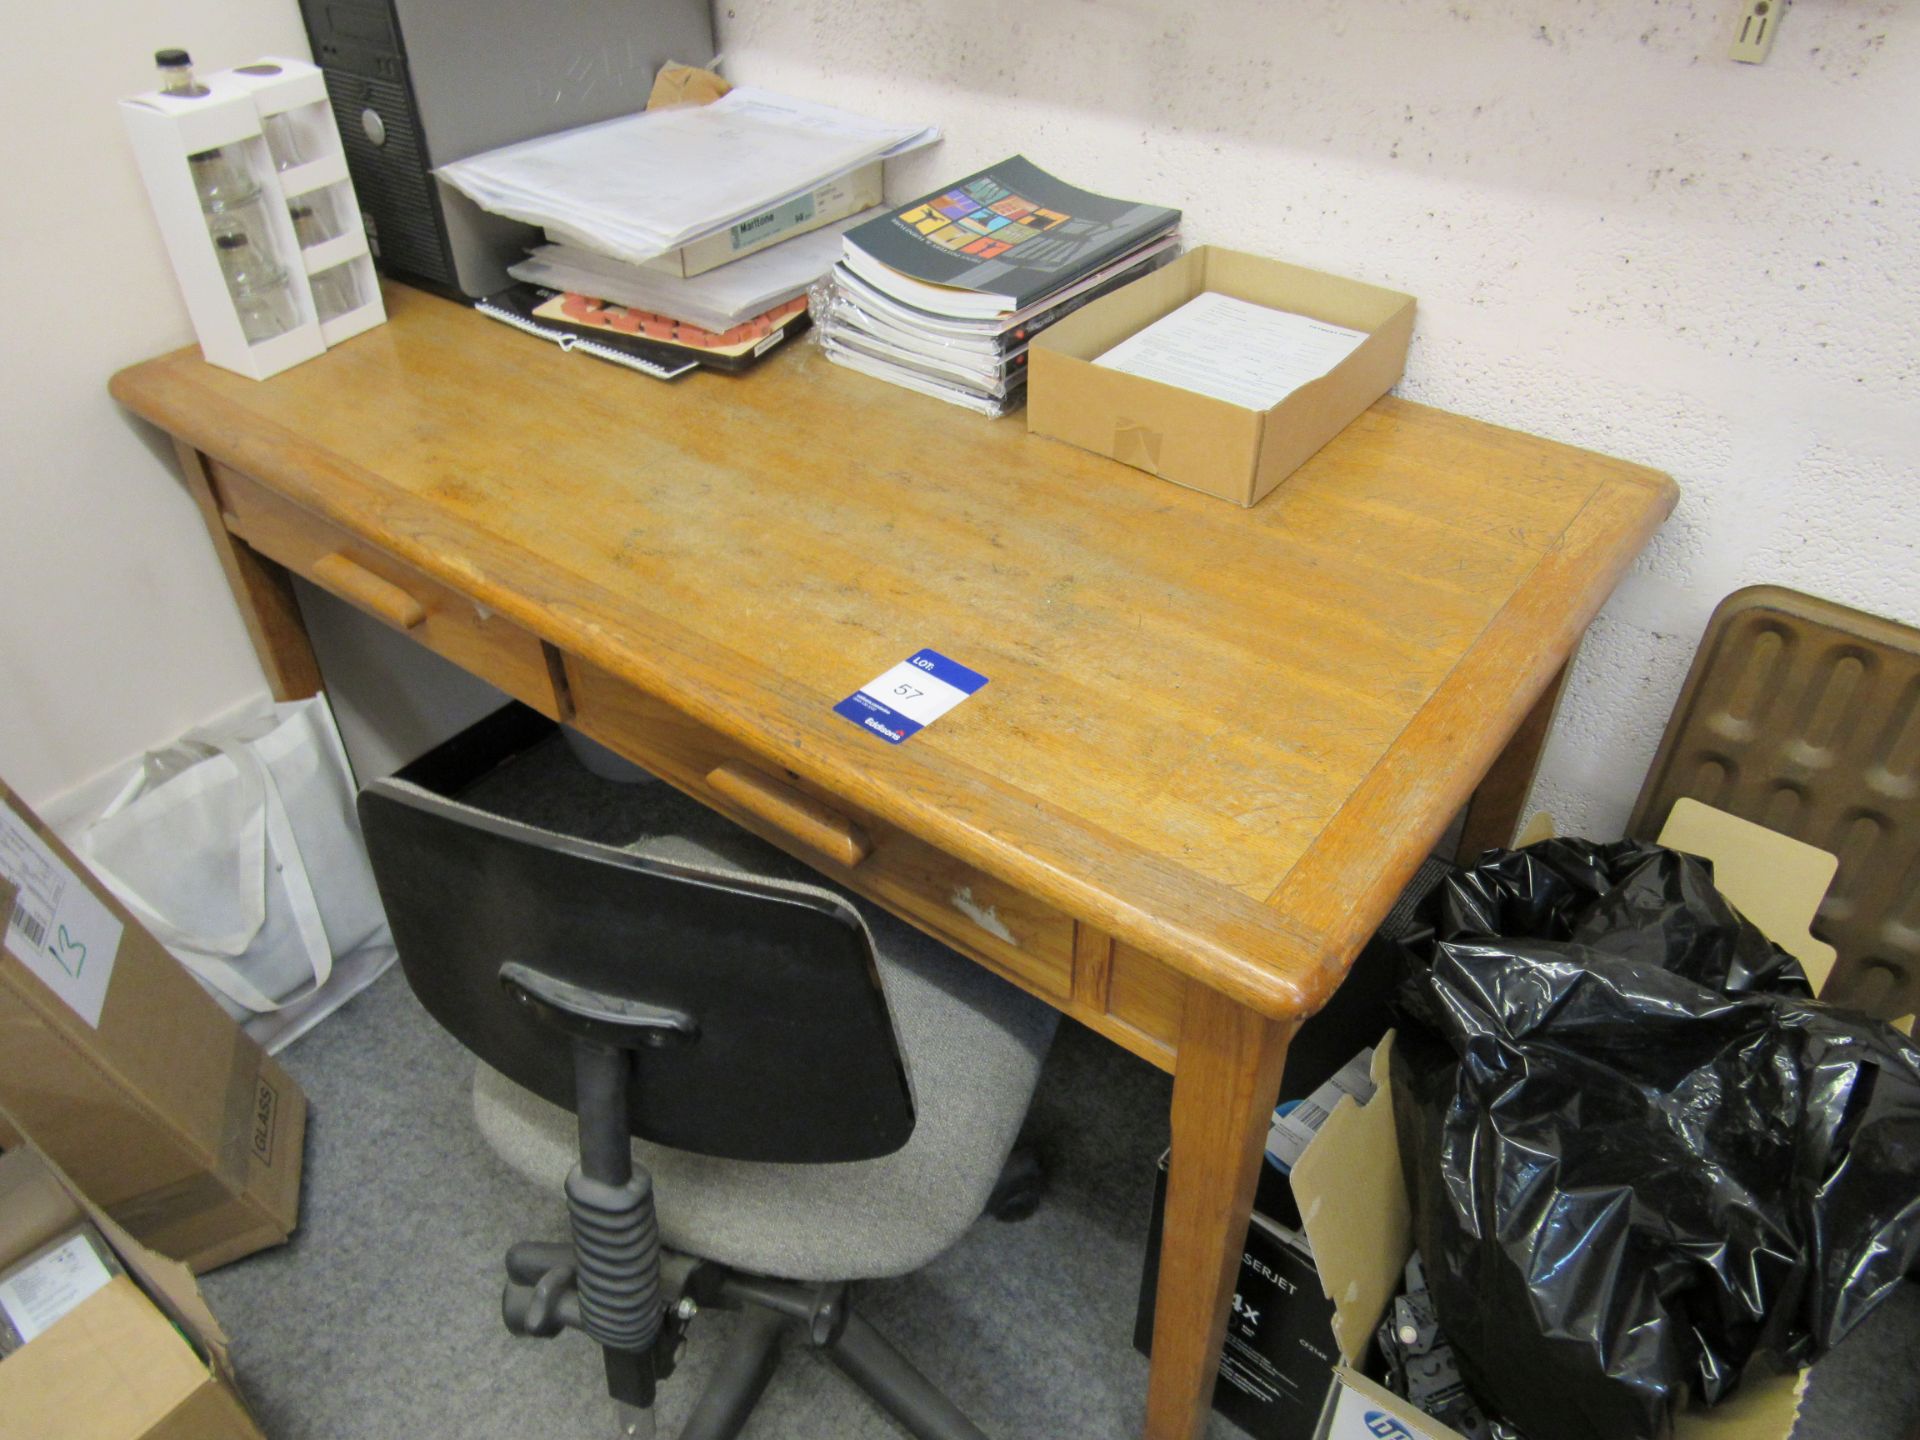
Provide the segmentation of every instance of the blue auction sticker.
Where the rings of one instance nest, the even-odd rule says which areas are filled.
[[[985,686],[988,678],[930,649],[923,649],[865,685],[834,707],[836,713],[893,744],[900,744]]]

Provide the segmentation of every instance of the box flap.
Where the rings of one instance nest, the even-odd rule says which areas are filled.
[[[1349,1365],[1340,1365],[1334,1370],[1338,1383],[1367,1403],[1366,1430],[1382,1440],[1467,1440],[1460,1433],[1425,1412],[1404,1397],[1397,1395]]]
[[[1674,1440],[1787,1440],[1794,1430],[1811,1374],[1809,1369],[1790,1374],[1749,1377],[1734,1394],[1712,1408],[1692,1403],[1676,1413],[1673,1430]]]
[[[1335,1307],[1334,1332],[1342,1357],[1352,1364],[1364,1355],[1377,1322],[1398,1289],[1412,1244],[1412,1230],[1398,1150],[1389,1080],[1392,1031],[1376,1047],[1370,1073],[1377,1090],[1365,1106],[1347,1098],[1335,1107],[1293,1169],[1291,1181],[1324,1288]],[[1365,1203],[1353,1203],[1357,1185],[1364,1191]]]
[[[226,1336],[205,1303],[188,1267],[148,1251],[87,1197],[59,1167],[32,1143],[32,1135],[2,1108],[0,1120],[25,1136],[26,1143],[0,1157],[0,1263],[26,1253],[82,1218],[91,1221],[131,1275],[155,1302],[223,1371],[226,1366]]]
[[[21,1146],[0,1156],[0,1270],[13,1264],[73,1227],[86,1214],[72,1194],[60,1184],[56,1174],[31,1146]]]
[[[1191,253],[1203,261],[1203,283],[1197,288],[1234,295],[1241,299],[1356,330],[1374,332],[1405,311],[1410,319],[1415,297],[1325,272],[1217,246],[1205,246]]]
[[[1191,252],[1056,321],[1035,336],[1029,350],[1072,357],[1089,363],[1149,324],[1198,295],[1205,287],[1205,250]]]
[[[1713,864],[1715,885],[1738,910],[1772,940],[1802,962],[1816,995],[1822,991],[1837,958],[1836,948],[1811,936],[1810,926],[1838,868],[1837,856],[1693,799],[1681,797],[1674,805],[1658,840],[1661,845],[1707,859]]]
[[[1556,837],[1557,832],[1555,820],[1550,811],[1542,810],[1535,813],[1520,830],[1513,843],[1513,849],[1523,849],[1533,844]]]
[[[0,1436],[47,1436],[82,1433],[97,1440],[138,1440],[197,1390],[212,1383],[207,1367],[127,1276],[117,1277],[0,1365]]]

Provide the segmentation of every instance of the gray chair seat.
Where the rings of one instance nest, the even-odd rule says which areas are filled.
[[[1016,1140],[1057,1022],[1054,1010],[885,912],[851,895],[867,925],[916,1102],[917,1122],[907,1145],[889,1157],[849,1164],[781,1165],[722,1160],[635,1140],[634,1156],[652,1174],[662,1241],[672,1249],[760,1274],[796,1280],[851,1280],[905,1274],[952,1246],[979,1215]],[[474,1085],[475,1118],[489,1143],[513,1167],[539,1184],[558,1188],[578,1156],[575,1117],[481,1064]],[[827,889],[818,875],[723,818],[706,811],[673,834],[650,837],[629,847],[635,852],[689,867],[775,880],[800,890]]]

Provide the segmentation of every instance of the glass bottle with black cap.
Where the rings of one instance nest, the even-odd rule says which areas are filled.
[[[252,345],[292,330],[297,318],[285,271],[253,247],[247,234],[236,231],[217,235],[214,241],[222,270],[245,336]]]

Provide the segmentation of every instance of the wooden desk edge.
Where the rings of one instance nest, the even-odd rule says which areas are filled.
[[[1054,818],[1125,862],[1137,882],[1098,886],[1050,858],[1016,848],[926,802],[912,783],[912,757],[824,753],[785,716],[771,718],[716,704],[651,659],[668,630],[685,646],[714,647],[626,601],[616,623],[574,604],[576,628],[556,630],[555,615],[516,587],[456,564],[402,528],[370,529],[370,510],[343,506],[308,483],[301,471],[323,469],[388,506],[414,506],[416,500],[198,384],[199,353],[188,348],[121,370],[109,381],[110,394],[127,409],[200,451],[272,484],[306,507],[501,612],[561,651],[605,668],[779,765],[866,808],[1272,1019],[1299,1019],[1317,1009],[1340,981],[1347,963],[1535,702],[1568,660],[1578,638],[1673,505],[1678,489],[1664,474],[1620,462],[1532,574],[1557,570],[1566,581],[1545,591],[1531,584],[1495,616],[1463,660],[1333,818],[1321,838],[1263,902],[1164,863],[1071,815]],[[1446,742],[1463,714],[1497,708],[1502,721],[1471,748]],[[1418,795],[1418,816],[1386,813],[1383,802]],[[946,768],[1000,792],[1010,788],[951,760]],[[637,621],[654,643],[642,647],[623,637]],[[470,531],[474,550],[497,548],[492,536]],[[1154,896],[1151,909],[1132,897]]]
[[[917,760],[898,751],[852,754],[823,751],[810,735],[797,735],[799,720],[717,705],[654,658],[679,647],[714,648],[628,601],[614,614],[597,615],[578,603],[568,605],[574,628],[557,630],[554,612],[472,565],[455,565],[404,527],[384,528],[371,523],[385,509],[418,505],[413,498],[196,382],[204,362],[191,347],[123,369],[111,378],[108,391],[125,409],[174,436],[177,442],[267,483],[296,503],[495,610],[566,654],[601,667],[802,778],[837,793],[1004,881],[1051,904],[1272,1019],[1299,1019],[1319,1006],[1339,975],[1326,970],[1327,942],[1268,904],[1171,865],[1079,819],[1055,813],[1060,824],[1123,865],[1128,879],[1098,886],[1055,858],[1014,847],[927,801],[910,782]],[[366,507],[347,506],[309,483],[314,472],[369,497]],[[955,761],[945,761],[945,771],[1007,794],[1010,788]],[[466,531],[465,548],[476,554],[500,548],[485,532]],[[638,629],[647,630],[647,645],[632,643]],[[1040,803],[1022,794],[1020,804],[1030,810]]]
[[[1327,940],[1330,954],[1348,954],[1362,944],[1509,744],[1530,746],[1524,766],[1528,783],[1547,729],[1525,734],[1531,713],[1560,683],[1584,632],[1678,500],[1678,486],[1662,473],[1634,466],[1602,484],[1533,571],[1528,585],[1496,615],[1447,679],[1343,806],[1313,849],[1284,877],[1268,899]],[[1464,716],[1492,710],[1501,718],[1471,746],[1458,742]],[[1522,784],[1510,803],[1521,805],[1528,785]],[[1384,868],[1378,863],[1383,844],[1392,856]]]

